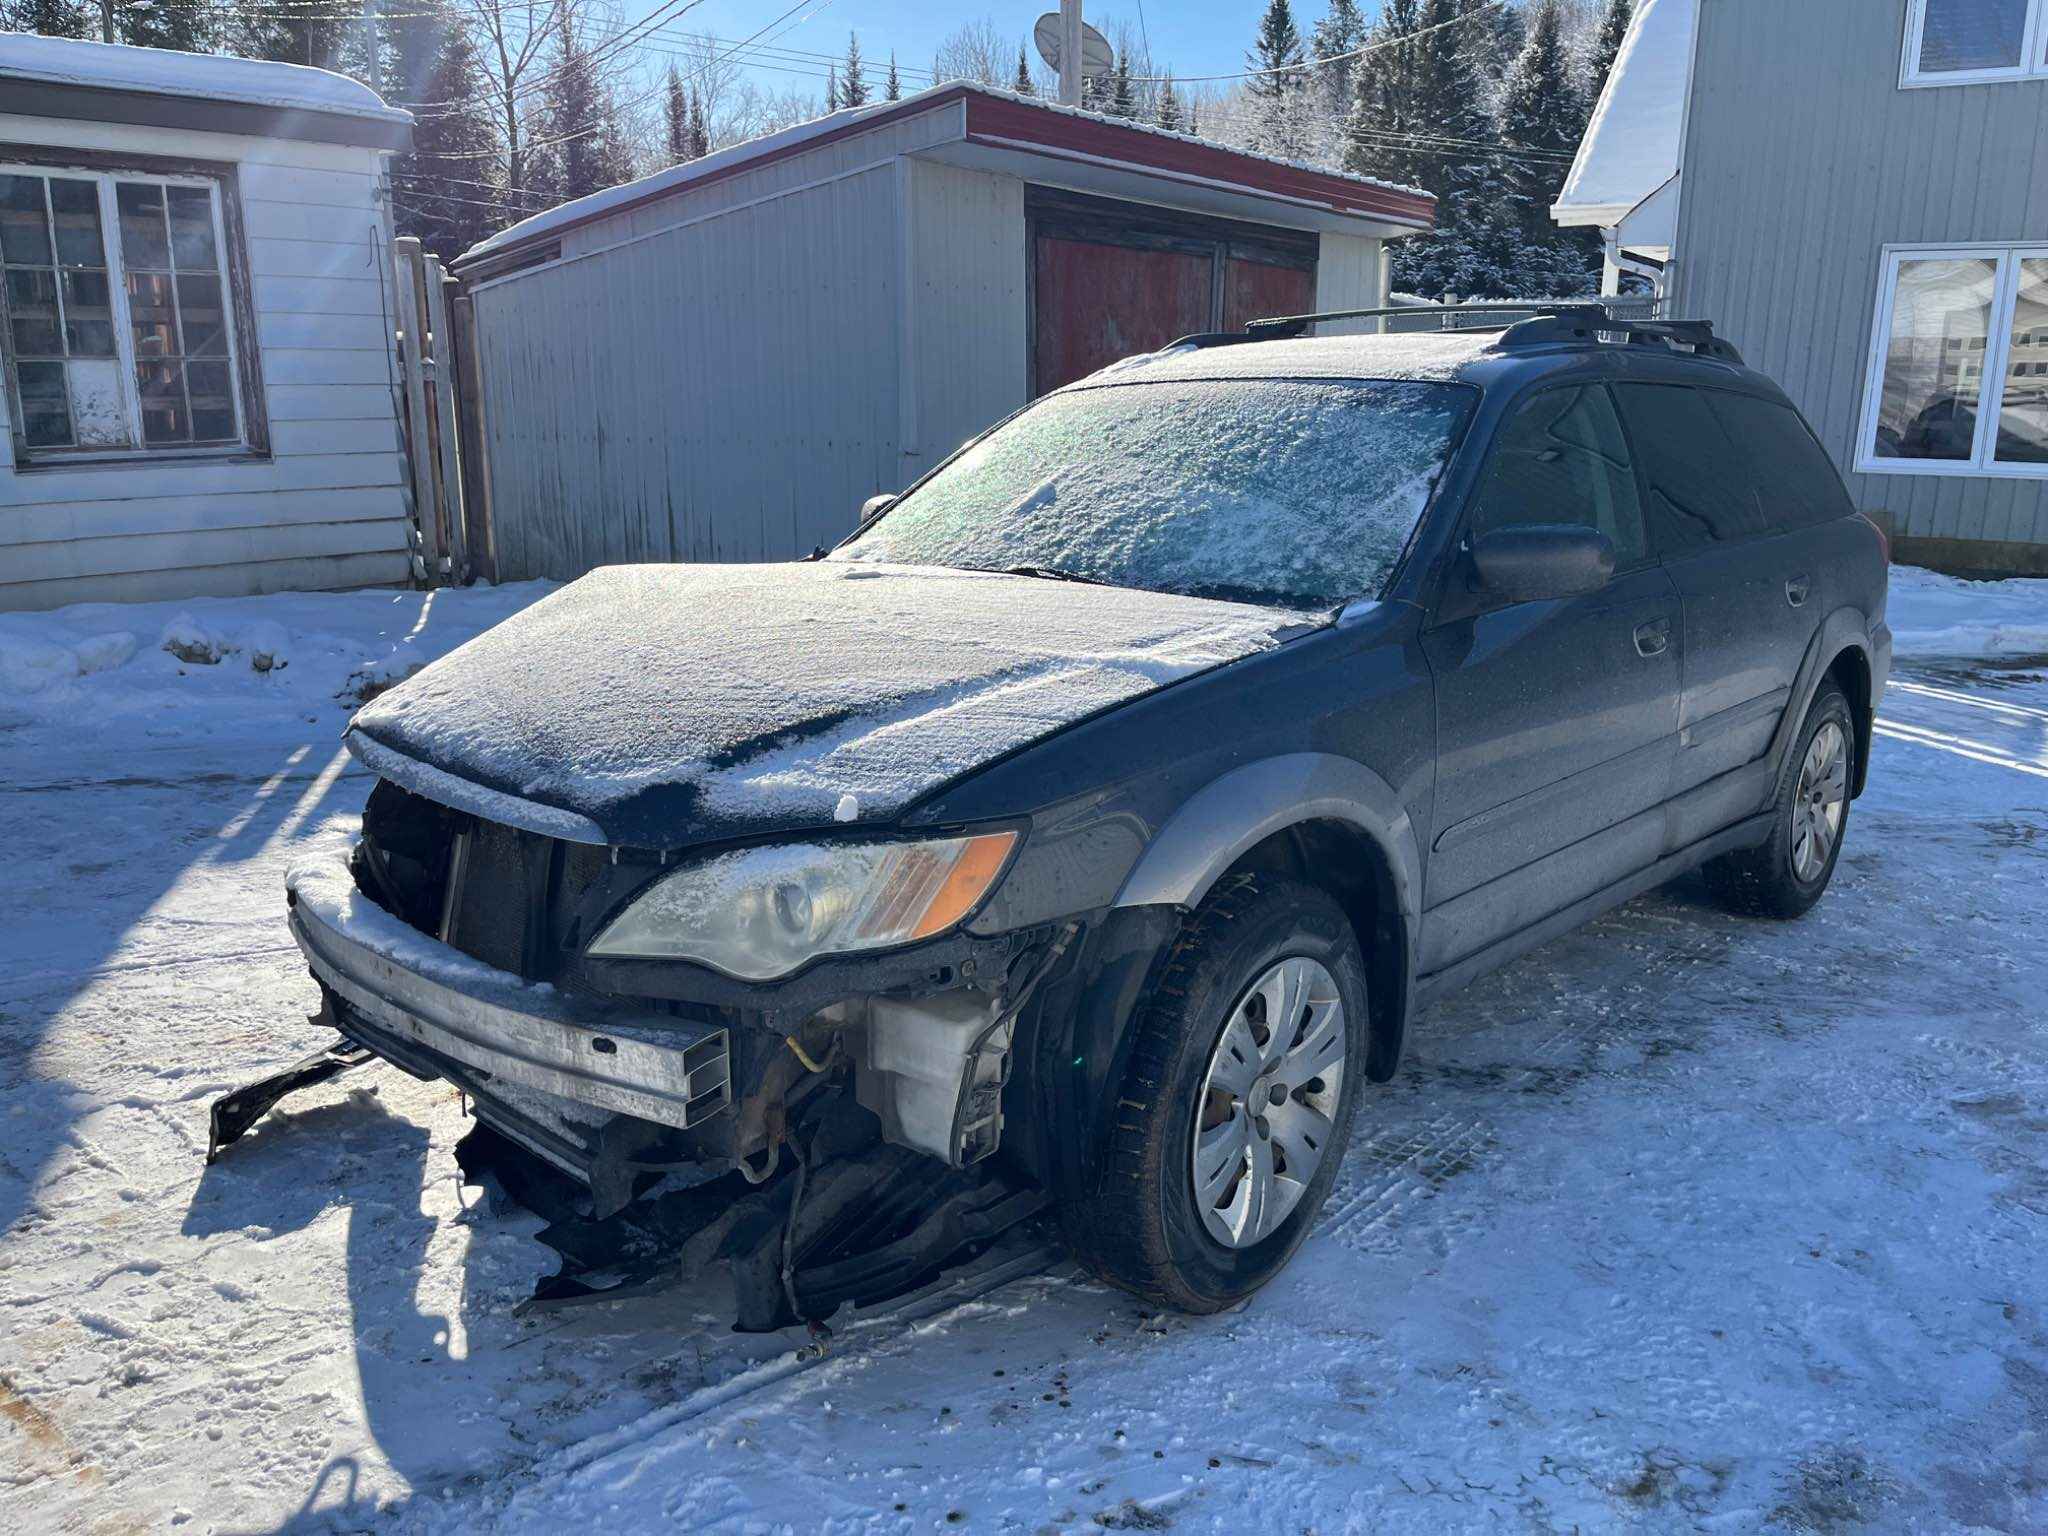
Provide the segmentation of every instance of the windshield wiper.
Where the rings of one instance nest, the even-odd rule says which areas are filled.
[[[1094,585],[1110,585],[1105,581],[1061,568],[1047,565],[1026,564],[1004,568],[1002,574],[1025,576],[1048,580],[1063,581]]]

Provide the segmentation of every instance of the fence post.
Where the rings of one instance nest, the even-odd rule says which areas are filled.
[[[427,586],[438,586],[446,579],[448,547],[437,457],[431,443],[425,361],[427,340],[422,252],[417,237],[398,237],[392,242],[405,401],[406,447]]]
[[[459,282],[448,303],[453,350],[457,432],[460,440],[460,462],[466,543],[473,568],[492,583],[500,579],[490,496],[490,474],[485,438],[482,374],[473,298],[461,292]]]
[[[451,581],[464,585],[469,578],[467,542],[462,502],[462,480],[459,466],[457,422],[454,395],[454,355],[447,308],[447,289],[453,280],[447,277],[438,256],[428,255],[423,262],[423,289],[427,302],[430,346],[427,358],[432,395],[432,431],[444,516]]]

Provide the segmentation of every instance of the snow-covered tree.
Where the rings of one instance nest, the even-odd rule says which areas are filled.
[[[1158,97],[1156,120],[1159,127],[1170,132],[1182,132],[1185,126],[1180,102],[1174,88],[1172,73],[1169,69],[1161,81]]]
[[[867,105],[871,97],[865,78],[861,53],[857,35],[850,32],[843,73],[839,86],[840,105],[855,109]]]
[[[1527,40],[1504,79],[1499,127],[1502,154],[1494,190],[1527,241],[1541,243],[1557,235],[1547,211],[1563,181],[1570,154],[1575,150],[1583,123],[1580,94],[1573,79],[1564,40],[1559,0],[1534,0],[1529,9]]]
[[[1019,96],[1034,96],[1036,92],[1024,44],[1020,43],[1018,50],[1017,67],[1012,88]]]
[[[1341,134],[1340,163],[1345,170],[1409,186],[1420,180],[1420,159],[1413,139],[1417,131],[1416,97],[1421,45],[1416,38],[1420,0],[1385,0],[1378,20],[1366,39],[1374,50],[1357,60],[1352,75],[1352,100]]]
[[[292,6],[235,8],[229,23],[227,42],[242,56],[327,68],[334,68],[350,35],[357,31],[358,16],[334,7],[303,3]]]
[[[1597,103],[1626,36],[1633,17],[1632,0],[1609,0],[1588,51],[1586,101],[1588,115]]]
[[[1317,109],[1330,119],[1341,119],[1351,107],[1356,59],[1350,58],[1366,41],[1368,27],[1355,0],[1332,0],[1328,11],[1312,30],[1311,49],[1315,62]]]
[[[902,99],[902,87],[895,56],[892,50],[884,86],[884,100],[893,102]]]
[[[1483,65],[1489,56],[1490,33],[1472,24],[1467,0],[1422,0],[1417,13],[1416,53],[1410,134],[1428,136],[1430,153],[1416,153],[1418,182],[1439,198],[1439,222],[1457,223],[1459,201],[1477,192],[1487,179],[1496,126],[1486,106]]]
[[[1134,120],[1138,115],[1138,106],[1132,78],[1128,55],[1119,55],[1112,75],[1106,110],[1111,116]]]
[[[1294,159],[1303,156],[1309,148],[1307,123],[1308,77],[1300,35],[1287,0],[1269,0],[1246,61],[1251,72],[1244,87],[1252,105],[1251,147],[1261,152]]]
[[[828,65],[828,72],[824,103],[825,112],[829,114],[837,110],[841,104],[837,65]]]

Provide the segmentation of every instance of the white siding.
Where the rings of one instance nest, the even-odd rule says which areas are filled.
[[[895,490],[911,482],[967,439],[1024,404],[1028,397],[1027,268],[1023,183],[1018,178],[906,158],[901,164],[909,192],[905,232],[908,278],[901,340],[910,384],[903,426],[903,464]]]
[[[1685,148],[1671,313],[1707,318],[1801,407],[1839,466],[1853,466],[1885,245],[1908,243],[2048,243],[2048,79],[1900,90],[1899,74],[1907,5],[1869,0],[1722,0],[1701,10]],[[2042,569],[2048,557],[2048,479],[1848,473],[1847,482],[1859,505],[1892,528],[1898,554],[1968,568]]]
[[[1381,276],[1384,243],[1376,238],[1324,233],[1320,238],[1317,278],[1316,310],[1327,311],[1381,307],[1384,303]],[[1333,322],[1316,328],[1319,335],[1361,334],[1375,332],[1376,324],[1371,321]]]
[[[631,239],[610,219],[611,240],[589,239],[590,254],[481,283],[474,289],[500,578],[576,575],[602,564],[645,560],[730,561],[794,559],[850,530],[862,499],[897,482],[899,416],[897,174],[886,164],[684,219]]]
[[[0,142],[234,162],[242,206],[271,442],[268,462],[185,461],[126,466],[15,469],[0,397],[0,609],[47,608],[70,602],[217,595],[403,581],[409,571],[407,518],[389,377],[391,332],[380,274],[387,233],[379,199],[380,155],[365,149],[0,115]]]

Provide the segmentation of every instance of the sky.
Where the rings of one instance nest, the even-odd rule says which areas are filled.
[[[913,0],[807,0],[786,21],[770,26],[762,40],[778,49],[842,56],[851,30],[858,35],[877,82],[893,49],[903,69],[906,90],[924,86],[936,45],[964,23],[988,18],[1023,42],[1040,14],[1057,9],[1056,0],[1026,0],[1013,4],[920,4]],[[1241,71],[1265,0],[1124,0],[1086,5],[1083,18],[1108,31],[1120,20],[1142,25],[1156,63],[1181,77]],[[708,33],[732,45],[749,38],[789,8],[790,0],[702,0],[660,24],[660,32]],[[823,93],[825,60],[755,54],[754,81],[766,91],[796,88]],[[1298,0],[1295,17],[1305,36],[1323,12],[1325,0]],[[627,15],[643,18],[660,7],[659,0],[627,0]],[[650,48],[665,46],[657,37],[650,37]],[[1378,7],[1368,2],[1361,7],[1371,15]]]

